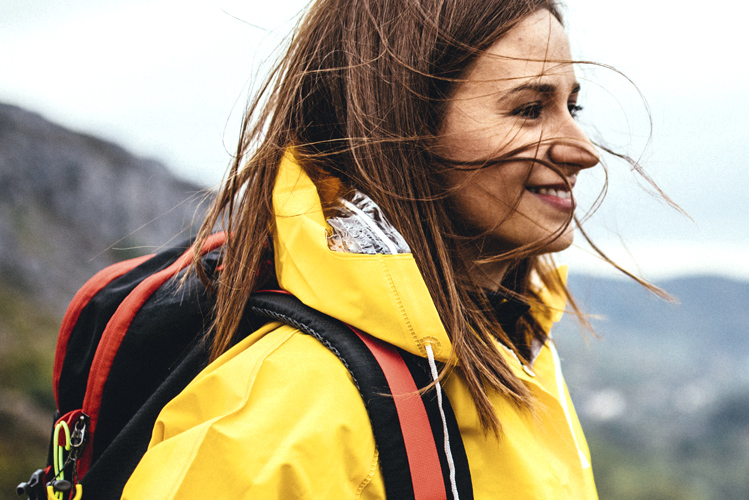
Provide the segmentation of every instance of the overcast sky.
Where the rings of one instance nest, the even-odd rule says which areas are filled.
[[[597,0],[568,0],[567,23],[575,57],[612,65],[632,80],[637,88],[611,70],[585,66],[578,71],[584,87],[582,120],[592,134],[644,161],[645,167],[662,188],[693,216],[694,223],[649,195],[621,163],[610,163],[610,190],[604,207],[585,225],[603,248],[653,280],[682,273],[716,273],[749,279],[748,169],[749,147],[749,71],[746,62],[745,15],[725,0],[718,0],[693,11],[664,0],[634,0],[614,3]],[[243,106],[264,60],[289,29],[290,21],[307,2],[300,0],[246,1],[232,0],[3,0],[0,4],[0,101],[19,105],[59,123],[118,142],[136,154],[158,158],[180,175],[210,186],[218,183],[233,151]],[[611,274],[578,249],[562,257],[580,271]],[[602,180],[600,171],[582,174],[577,194],[584,201],[593,199]],[[645,149],[650,115],[654,128],[649,147]],[[649,115],[637,90],[642,91],[649,105]],[[634,261],[623,251],[622,238]]]

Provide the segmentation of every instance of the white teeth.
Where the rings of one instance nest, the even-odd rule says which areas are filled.
[[[567,200],[571,199],[571,192],[563,190],[559,190],[550,188],[544,188],[528,187],[527,189],[532,192],[538,194],[558,197],[558,198]]]

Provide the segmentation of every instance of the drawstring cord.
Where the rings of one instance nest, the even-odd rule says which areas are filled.
[[[446,419],[443,408],[442,397],[442,390],[434,357],[431,345],[427,344],[425,346],[432,377],[435,383],[438,405],[443,426],[444,444],[444,449],[449,469],[449,474],[452,493],[454,500],[459,500],[456,481],[456,475],[455,466],[451,450]]]

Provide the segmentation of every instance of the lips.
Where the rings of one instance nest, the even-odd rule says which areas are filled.
[[[553,196],[562,199],[567,200],[571,200],[571,193],[566,186],[542,187],[528,186],[530,187],[525,188],[532,193],[542,195],[549,196]]]
[[[571,187],[573,187],[575,179],[572,178],[569,187],[563,184],[527,186],[526,190],[534,195],[539,199],[547,204],[552,206],[557,209],[564,211],[569,211],[574,209],[574,203],[572,198]]]

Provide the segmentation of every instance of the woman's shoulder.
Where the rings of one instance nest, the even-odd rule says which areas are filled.
[[[157,423],[162,423],[173,412],[190,414],[195,422],[205,422],[260,405],[266,413],[275,411],[287,416],[293,413],[294,420],[300,417],[313,417],[315,412],[328,413],[329,405],[339,408],[329,413],[365,411],[357,390],[346,367],[324,346],[314,338],[291,326],[278,323],[271,323],[249,336],[210,365],[189,384],[182,393],[164,408]],[[174,434],[166,434],[163,439],[169,439]],[[175,427],[171,432],[180,432]],[[350,403],[340,407],[350,399]]]
[[[310,498],[331,488],[335,490],[319,498],[346,497],[357,498],[365,486],[369,486],[377,466],[377,453],[366,409],[346,368],[329,350],[315,339],[290,326],[276,323],[269,325],[251,335],[213,363],[164,408],[156,424],[149,449],[128,485],[132,498],[137,498],[145,486],[157,482],[161,485],[171,484],[174,494],[161,489],[163,498],[216,496],[207,485],[212,474],[224,484],[227,477],[242,487],[231,491],[254,491],[260,499],[266,491],[270,497],[306,498],[305,492],[316,492]],[[166,462],[176,470],[165,475]]]

